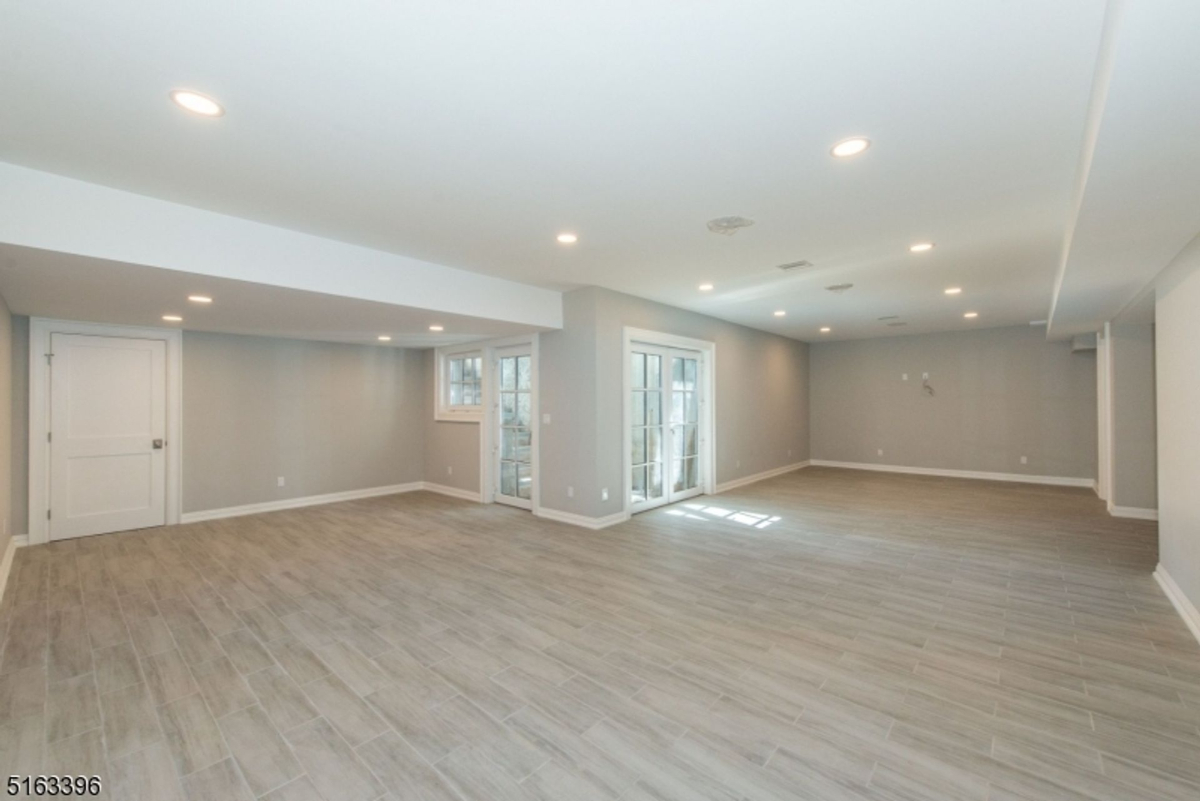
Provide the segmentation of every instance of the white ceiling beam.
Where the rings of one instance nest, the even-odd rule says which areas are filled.
[[[128,263],[502,321],[544,328],[562,327],[562,300],[559,292],[237,218],[0,162],[0,242]]]

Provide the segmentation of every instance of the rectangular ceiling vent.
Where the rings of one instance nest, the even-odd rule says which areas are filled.
[[[804,260],[799,260],[792,262],[778,265],[778,269],[782,271],[790,271],[812,267],[813,265],[810,261]]]

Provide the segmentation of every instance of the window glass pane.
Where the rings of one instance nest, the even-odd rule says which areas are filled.
[[[476,394],[476,384],[470,383],[465,383],[463,386],[463,405],[471,406],[472,405],[478,405],[478,400]]]
[[[646,430],[643,428],[634,428],[632,434],[632,464],[638,465],[646,463]]]
[[[637,467],[632,469],[632,501],[635,503],[646,500],[646,467]]]
[[[531,463],[531,446],[532,434],[530,429],[526,428],[521,428],[517,429],[513,429],[515,441],[515,460],[524,463]]]
[[[661,461],[663,457],[661,451],[661,433],[662,429],[659,427],[652,427],[647,429],[647,448],[646,461],[651,462]]]
[[[648,497],[654,499],[661,498],[663,494],[662,462],[658,462],[649,464]]]
[[[686,392],[684,402],[685,404],[686,422],[693,423],[698,422],[698,392]]]
[[[642,353],[634,352],[631,355],[631,386],[634,388],[641,388],[646,386],[645,375],[645,369],[646,355]]]
[[[647,358],[647,376],[646,387],[653,389],[661,389],[662,385],[661,365],[662,357],[657,355],[649,355]]]
[[[662,397],[662,392],[646,392],[646,423],[649,425],[660,425],[663,420],[661,411]]]
[[[671,415],[670,419],[672,423],[680,423],[684,421],[684,411],[683,407],[684,401],[684,393],[677,391],[671,393]]]
[[[501,462],[501,483],[500,488],[501,494],[512,497],[516,497],[517,480],[516,465],[510,462]]]
[[[522,356],[517,359],[517,389],[529,391],[531,388],[531,357],[527,356]]]
[[[517,421],[516,398],[516,394],[505,392],[501,394],[501,417],[503,425],[516,425]]]
[[[515,358],[500,358],[500,386],[502,390],[516,390]]]
[[[480,405],[483,403],[482,396],[482,384],[477,380],[474,384],[474,405]]]
[[[684,377],[683,359],[676,357],[672,359],[672,386],[676,389],[683,389]]]
[[[472,363],[474,374],[474,380],[477,382],[482,379],[482,357],[475,357],[470,360]]]
[[[531,467],[525,463],[518,465],[518,497],[525,499],[530,499],[532,492],[532,474]]]
[[[532,422],[531,415],[531,394],[527,392],[517,393],[518,402],[517,405],[517,422],[523,426],[531,426]]]
[[[467,358],[463,360],[463,379],[466,381],[474,381],[477,374],[476,367],[478,360],[471,358]]]
[[[461,381],[463,377],[463,359],[459,358],[450,360],[450,381]]]
[[[451,383],[450,390],[449,404],[453,406],[462,405],[462,383]]]
[[[690,390],[696,389],[697,369],[697,360],[693,359],[687,359],[683,361],[685,365],[684,378],[685,387]]]
[[[633,391],[631,403],[632,421],[632,425],[637,426],[645,424],[645,416],[646,393],[643,391]]]

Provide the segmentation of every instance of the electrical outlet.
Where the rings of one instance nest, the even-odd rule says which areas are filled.
[[[573,486],[568,486],[567,489],[567,494],[568,498],[573,498],[574,496],[574,490]]]
[[[602,488],[601,493],[601,498],[602,502],[608,502],[609,498],[608,488]]]
[[[1020,463],[1023,465],[1027,465],[1028,461],[1026,456],[1021,456],[1020,459]]]
[[[277,477],[277,486],[280,487],[284,487],[285,485],[285,477],[281,476]]]
[[[447,466],[447,475],[453,475],[453,467],[451,466]]]

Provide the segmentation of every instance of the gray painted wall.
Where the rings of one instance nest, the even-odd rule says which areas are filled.
[[[420,351],[257,337],[186,332],[183,340],[184,512],[190,512],[424,480],[424,362]],[[286,487],[276,487],[277,476],[286,477]]]
[[[1044,329],[1025,326],[816,344],[810,348],[812,458],[822,460],[1095,479],[1097,467],[1097,420],[1095,360],[1094,352],[1071,353],[1069,342],[1046,342]],[[923,372],[928,372],[935,395],[930,397],[921,389]]]
[[[2,349],[8,352],[11,362],[11,369],[5,373],[11,377],[11,389],[9,393],[11,408],[10,442],[8,452],[11,466],[10,473],[11,533],[15,535],[28,534],[28,463],[29,441],[29,317],[13,315],[11,319],[11,347]]]
[[[480,424],[474,423],[438,421],[434,419],[435,408],[436,350],[429,349],[422,352],[422,419],[424,430],[423,476],[425,481],[478,494],[480,487]]]
[[[541,335],[541,412],[552,414],[552,425],[542,425],[542,506],[598,518],[623,509],[624,464],[623,377],[627,368],[623,352],[623,328],[627,326],[716,342],[716,479],[725,482],[808,459],[808,345],[707,316],[591,286],[564,295],[564,330]],[[609,489],[609,501],[601,501],[601,488]],[[566,487],[575,487],[575,497],[568,497]]]
[[[4,554],[12,535],[24,531],[17,531],[12,500],[14,495],[12,478],[13,474],[12,446],[13,434],[13,367],[12,363],[13,343],[13,318],[3,297],[0,297],[0,558]]]
[[[1157,508],[1157,434],[1155,384],[1154,325],[1147,324],[1114,324],[1110,326],[1112,421],[1112,503],[1116,506],[1150,509]]]
[[[1156,306],[1159,541],[1160,563],[1195,607],[1200,608],[1200,446],[1200,313],[1200,237],[1196,238],[1181,254],[1156,287]]]

